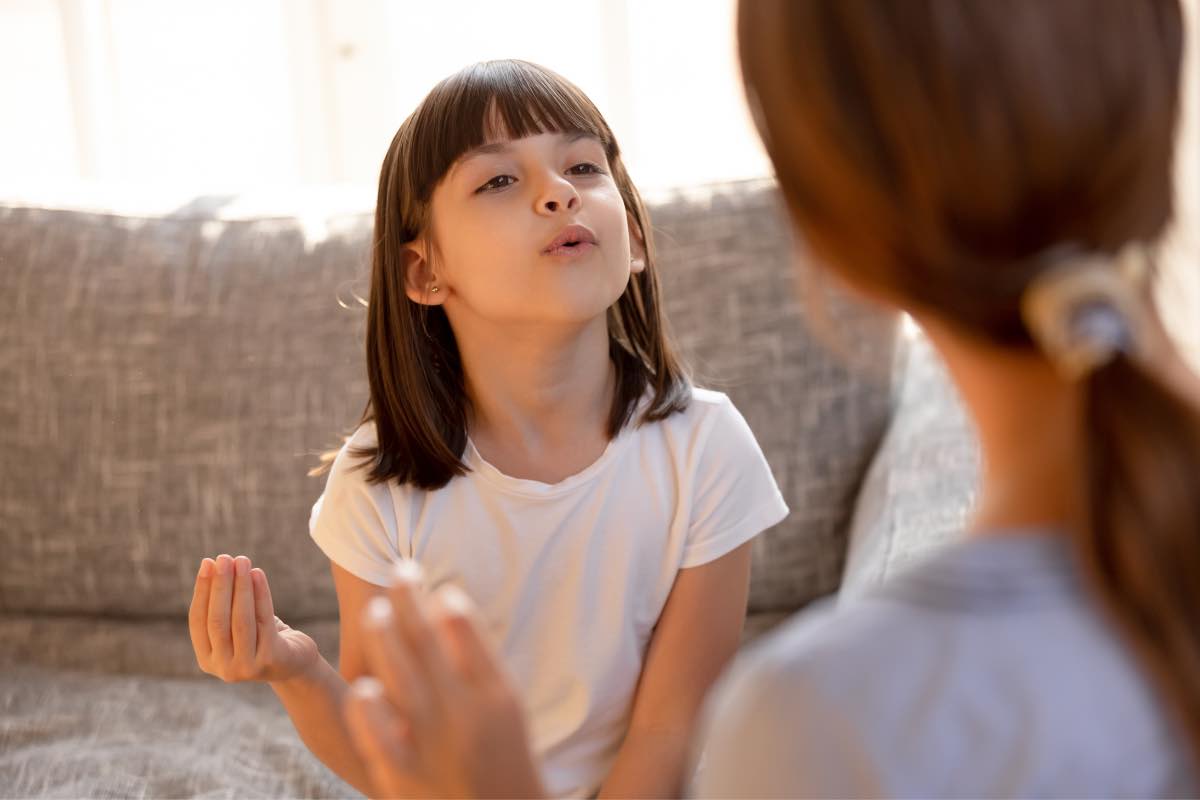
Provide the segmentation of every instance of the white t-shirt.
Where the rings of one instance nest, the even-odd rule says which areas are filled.
[[[592,796],[608,773],[625,734],[648,642],[679,570],[714,561],[783,519],[788,511],[764,457],[743,417],[724,394],[694,388],[689,408],[657,423],[627,426],[590,467],[554,485],[509,477],[492,466],[468,443],[464,459],[471,471],[433,492],[389,482],[370,486],[345,447],[334,462],[324,493],[313,507],[310,535],[333,562],[371,584],[386,585],[396,559],[416,559],[432,587],[451,581],[465,590],[478,605],[526,705],[533,742],[547,790],[557,796]],[[359,427],[346,447],[374,445],[374,425]]]

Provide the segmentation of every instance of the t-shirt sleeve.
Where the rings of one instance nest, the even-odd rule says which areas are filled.
[[[402,558],[394,501],[388,483],[369,484],[367,480],[368,468],[363,463],[364,459],[352,455],[350,449],[360,437],[356,436],[342,450],[334,461],[323,493],[314,504],[310,518],[310,536],[332,562],[365,581],[382,586],[389,585],[393,564]]]
[[[769,466],[748,424],[727,397],[723,397],[712,413],[714,417],[699,453],[691,509],[691,520],[680,568],[696,567],[719,558],[785,518],[789,510],[774,479]]]

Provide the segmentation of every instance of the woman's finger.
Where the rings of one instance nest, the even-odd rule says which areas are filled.
[[[202,667],[211,654],[211,649],[207,628],[207,617],[214,562],[206,557],[201,562],[196,579],[193,596],[189,609],[188,619],[189,633],[198,662]]]
[[[363,677],[355,680],[346,696],[343,714],[352,743],[367,767],[377,797],[419,797],[427,794],[414,778],[415,762],[410,742],[404,734],[405,727],[403,720],[389,704],[384,695],[383,688],[375,678]]]
[[[216,558],[216,572],[212,582],[209,600],[206,625],[211,645],[212,659],[218,664],[223,665],[229,663],[233,656],[233,648],[230,617],[233,588],[233,559],[225,553]]]
[[[370,672],[382,682],[381,689],[393,705],[405,716],[416,719],[425,717],[430,691],[426,680],[415,666],[411,653],[397,629],[397,621],[389,598],[383,594],[370,599],[366,605],[362,622],[364,630],[364,650]]]
[[[503,673],[499,660],[485,632],[485,627],[476,607],[463,590],[451,584],[439,588],[434,594],[431,602],[432,616],[442,632],[442,639],[448,643],[447,651],[454,666],[469,681],[489,680],[499,678]]]
[[[251,561],[244,556],[238,556],[234,561],[234,586],[231,609],[231,624],[234,659],[243,664],[251,664],[255,661],[257,637],[256,632],[255,602],[250,573]]]
[[[430,617],[428,601],[422,588],[420,567],[414,562],[406,560],[398,563],[395,569],[393,583],[387,595],[391,602],[398,629],[414,665],[426,683],[437,697],[445,697],[456,690],[449,658]]]

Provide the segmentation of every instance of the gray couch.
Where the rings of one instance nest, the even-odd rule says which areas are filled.
[[[356,793],[308,754],[267,686],[227,685],[198,672],[184,621],[196,568],[203,555],[245,553],[270,574],[278,615],[316,638],[328,660],[336,660],[337,609],[327,564],[307,535],[308,513],[324,482],[305,473],[354,424],[367,396],[360,343],[371,218],[362,191],[348,204],[331,192],[301,192],[285,198],[203,198],[179,204],[86,197],[52,203],[27,198],[0,203],[0,795],[8,797],[348,796]],[[669,317],[700,384],[728,392],[759,438],[793,513],[756,542],[747,639],[843,584],[856,592],[957,529],[969,500],[975,467],[974,442],[935,359],[920,338],[904,333],[895,319],[847,301],[816,282],[794,291],[791,263],[796,256],[772,184],[745,182],[680,191],[650,199]]]

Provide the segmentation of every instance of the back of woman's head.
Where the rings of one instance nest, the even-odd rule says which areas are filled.
[[[1112,257],[1158,243],[1172,216],[1172,167],[1181,74],[1183,20],[1177,0],[902,0],[744,0],[739,14],[739,38],[748,98],[794,220],[816,258],[852,285],[996,345],[1031,350],[1042,346],[1022,311],[1031,287],[1056,266],[1051,254],[1072,251]],[[1200,414],[1174,376],[1181,367],[1155,319],[1148,284],[1133,293],[1145,318],[1139,340],[1082,376],[1084,460],[1077,476],[1088,510],[1073,540],[1101,596],[1188,732],[1193,752],[1200,760]]]
[[[406,293],[405,248],[420,239],[432,255],[440,252],[432,230],[433,193],[459,158],[489,142],[547,133],[584,134],[599,141],[643,255],[644,269],[632,275],[622,295],[607,311],[610,356],[617,377],[607,425],[610,438],[630,422],[643,396],[652,395],[638,422],[660,419],[686,406],[689,384],[685,366],[675,353],[660,300],[655,250],[647,212],[624,166],[615,136],[593,103],[577,87],[548,69],[523,61],[507,60],[476,63],[439,82],[398,129],[382,163],[376,208],[366,340],[370,400],[362,420],[374,422],[378,444],[355,452],[370,465],[370,481],[392,480],[436,490],[467,469],[462,459],[467,440],[469,400],[455,336],[443,307],[415,302]]]

